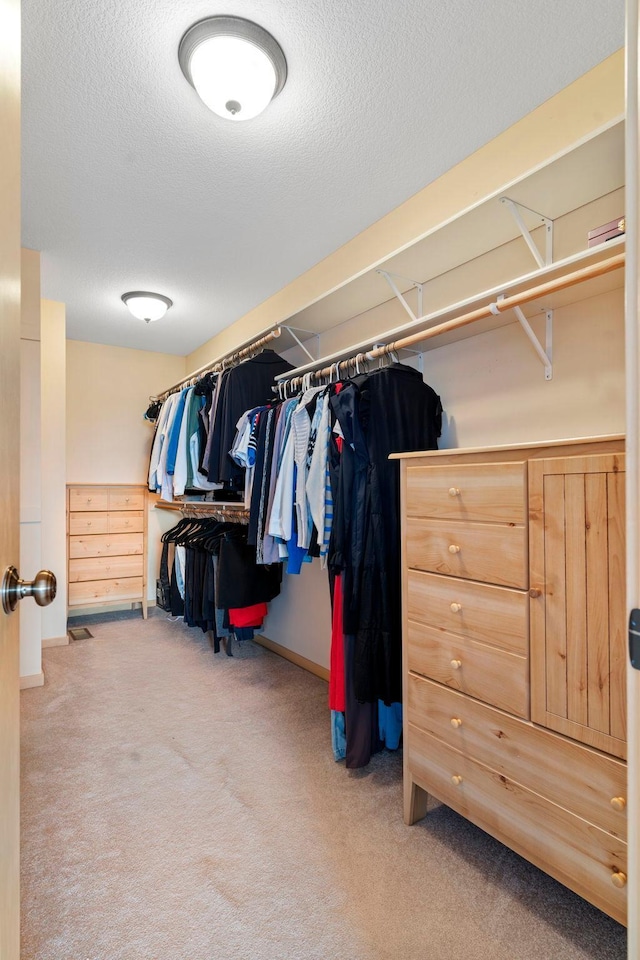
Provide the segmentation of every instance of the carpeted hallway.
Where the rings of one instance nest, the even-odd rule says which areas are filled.
[[[382,753],[364,771],[348,772],[332,759],[325,683],[250,642],[237,650],[233,659],[213,654],[206,637],[154,612],[146,623],[139,616],[90,622],[93,638],[43,652],[47,686],[22,693],[23,960],[487,960],[624,960],[626,930],[442,805],[411,829],[402,823],[401,754]]]

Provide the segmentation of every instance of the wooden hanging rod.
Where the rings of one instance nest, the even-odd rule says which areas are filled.
[[[206,373],[222,371],[229,364],[233,364],[251,355],[281,335],[281,328],[277,326],[258,338],[251,341],[246,345],[227,354],[221,356],[197,369],[152,399],[163,402],[167,397],[188,385],[192,385]]]
[[[277,378],[278,384],[301,382],[306,377],[315,379],[334,376],[337,371],[358,361],[363,361],[381,358],[399,350],[411,347],[424,341],[470,324],[476,321],[507,312],[514,308],[567,288],[612,272],[625,266],[625,254],[622,253],[607,259],[537,285],[507,297],[493,301],[459,316],[399,339],[367,351],[356,353],[314,371],[307,366],[304,373],[293,373],[290,377],[282,376]],[[321,359],[318,364],[327,363]]]

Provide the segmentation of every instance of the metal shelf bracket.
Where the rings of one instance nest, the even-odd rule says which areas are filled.
[[[545,348],[543,348],[528,320],[519,306],[515,306],[513,310],[522,328],[530,341],[542,363],[543,363],[545,380],[550,381],[553,376],[552,356],[553,340],[553,310],[545,310],[546,321],[545,340]]]
[[[377,269],[376,273],[385,278],[392,290],[394,294],[400,302],[405,310],[413,321],[424,315],[423,302],[423,296],[424,284],[391,272],[381,269]],[[395,279],[402,280],[408,283],[418,291],[418,310],[416,315],[413,311],[395,282]]]
[[[539,213],[508,197],[502,196],[499,201],[509,209],[530,251],[539,267],[550,266],[553,262],[553,236],[554,224],[552,220]],[[530,231],[524,222],[521,211],[525,211],[531,214],[545,225],[545,255],[544,260],[534,241]]]
[[[308,333],[316,340],[316,353],[319,353],[320,335],[315,332],[289,326],[282,324],[282,328],[288,331],[291,336],[311,361],[315,361],[318,357],[313,355],[299,338],[294,331],[297,331],[303,333]]]

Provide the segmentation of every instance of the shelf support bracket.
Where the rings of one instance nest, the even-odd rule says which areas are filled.
[[[382,269],[375,270],[379,275],[384,277],[391,288],[394,294],[400,302],[405,310],[413,321],[415,321],[424,315],[423,306],[423,296],[424,284],[418,282]],[[418,291],[418,312],[415,314],[397,285],[394,278],[407,282]]]
[[[283,329],[287,330],[292,337],[303,351],[309,358],[312,362],[318,359],[309,351],[305,345],[299,338],[294,331],[298,329],[298,332],[312,333],[313,337],[315,337],[317,347],[319,344],[319,334],[311,331],[303,330],[282,324]]]
[[[535,350],[544,367],[545,380],[550,381],[553,376],[552,358],[553,336],[553,310],[545,310],[546,321],[545,342],[544,350],[528,320],[519,306],[514,306],[513,310],[521,326]]]
[[[499,201],[508,207],[530,251],[539,267],[550,266],[553,262],[553,234],[554,224],[552,220],[537,212],[503,195]],[[543,258],[534,241],[522,217],[521,210],[527,211],[542,222],[545,226],[545,257]]]

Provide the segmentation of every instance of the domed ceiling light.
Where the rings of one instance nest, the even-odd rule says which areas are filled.
[[[283,52],[274,37],[254,22],[239,17],[213,16],[200,21],[190,27],[180,41],[178,56],[183,73],[209,109],[219,116],[236,122],[251,119],[263,111],[284,86],[287,75],[287,63]]]
[[[144,291],[135,291],[122,294],[121,299],[126,305],[133,316],[137,319],[143,320],[147,323],[161,319],[173,304],[172,300],[162,295]]]

